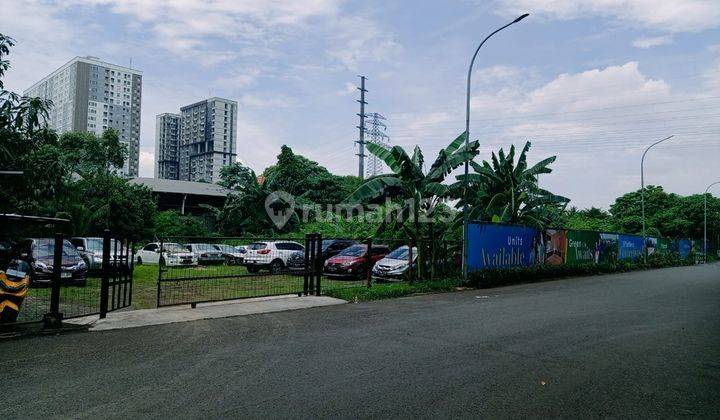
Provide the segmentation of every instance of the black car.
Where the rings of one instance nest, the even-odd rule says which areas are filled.
[[[357,241],[345,239],[327,239],[322,241],[321,255],[322,265],[328,259],[338,254],[338,253],[352,245],[356,244]],[[286,266],[290,272],[290,273],[300,275],[305,272],[305,251],[298,251],[290,256],[287,261]]]
[[[17,271],[28,269],[31,285],[35,286],[44,285],[50,285],[52,280],[54,258],[55,240],[51,238],[33,238],[20,241],[13,247],[12,254],[13,259],[8,267]],[[69,241],[63,240],[61,278],[64,285],[85,285],[88,272],[87,265],[74,246]]]

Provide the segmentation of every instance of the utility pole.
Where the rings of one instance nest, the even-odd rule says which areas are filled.
[[[385,148],[389,148],[389,138],[386,134],[387,127],[384,121],[387,119],[382,115],[378,113],[372,113],[367,115],[369,127],[366,132],[371,136],[367,143],[373,143],[381,146]],[[368,155],[368,164],[365,171],[366,177],[370,177],[378,175],[383,172],[383,167],[382,162],[376,155]]]
[[[359,129],[359,140],[355,142],[359,144],[359,151],[357,155],[359,159],[358,175],[362,180],[364,177],[364,168],[365,148],[365,106],[367,103],[365,100],[365,94],[367,91],[365,87],[366,76],[359,76],[361,80],[361,85],[358,89],[361,93],[360,100],[356,101],[360,103],[360,113],[358,114],[360,124],[357,128]]]

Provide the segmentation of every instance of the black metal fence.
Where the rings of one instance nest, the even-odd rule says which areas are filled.
[[[459,271],[459,245],[436,241],[420,241],[419,245],[408,239],[388,238],[378,239],[324,238],[318,234],[308,234],[301,238],[186,237],[169,237],[142,247],[135,255],[135,264],[158,265],[157,307],[182,304],[191,304],[256,297],[293,294],[302,295],[319,295],[338,288],[371,287],[374,283],[411,281],[449,275]]]
[[[132,303],[133,244],[106,231],[103,237],[87,238],[76,238],[60,233],[52,235],[40,233],[32,237],[7,238],[8,252],[0,264],[0,269],[8,283],[15,284],[26,282],[24,289],[15,294],[22,297],[15,317],[6,312],[0,320],[4,323],[23,324],[43,321],[49,326],[58,326],[62,320],[91,315],[105,316],[107,312],[127,307]],[[4,299],[8,290],[0,288],[0,300]]]

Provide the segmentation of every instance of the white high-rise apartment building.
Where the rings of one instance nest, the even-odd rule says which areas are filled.
[[[130,177],[137,177],[139,168],[139,151],[142,84],[142,71],[103,62],[96,57],[75,57],[63,66],[27,89],[24,95],[53,100],[53,105],[49,113],[49,126],[61,134],[70,131],[87,131],[101,135],[104,130],[110,128],[117,130],[121,141],[127,145],[128,157],[122,170],[124,174]]]
[[[179,169],[180,179],[191,181],[205,181],[215,183],[219,181],[220,168],[234,162],[236,157],[236,149],[237,101],[214,97],[181,108],[181,126],[179,154]]]
[[[181,122],[181,118],[180,114],[164,113],[156,116],[155,155],[156,160],[155,169],[155,178],[175,180],[179,180],[179,149]]]

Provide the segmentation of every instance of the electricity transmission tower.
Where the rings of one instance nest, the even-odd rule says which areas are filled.
[[[387,119],[382,115],[378,113],[372,113],[367,115],[368,121],[366,124],[366,133],[370,136],[366,143],[373,143],[389,149],[389,138],[386,133],[387,127],[384,121]],[[371,153],[368,157],[368,163],[365,172],[365,176],[369,178],[384,173],[383,162],[376,156]]]
[[[367,91],[365,87],[366,76],[359,76],[361,80],[361,86],[357,88],[361,93],[360,100],[357,101],[360,103],[360,113],[358,114],[359,118],[359,126],[356,127],[359,129],[359,138],[356,142],[359,146],[357,155],[359,158],[358,176],[362,179],[364,176],[364,160],[366,156],[365,153],[365,140],[364,136],[366,131],[365,124],[366,115],[365,114],[365,106],[367,103],[365,100],[365,94]]]

